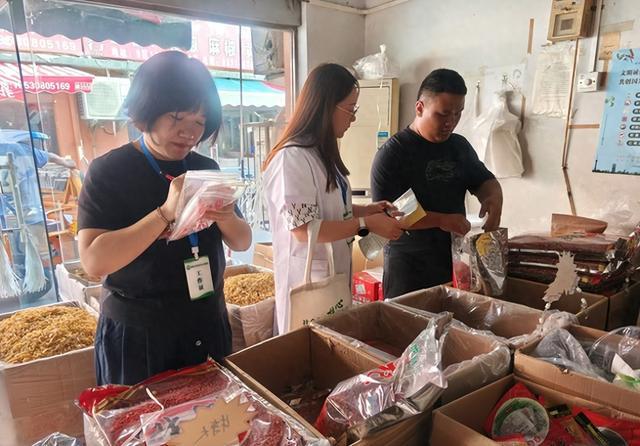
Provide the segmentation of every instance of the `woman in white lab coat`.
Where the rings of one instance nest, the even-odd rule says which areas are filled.
[[[352,205],[351,190],[348,179],[349,172],[341,159],[337,140],[342,137],[356,117],[359,89],[357,79],[345,68],[336,64],[323,64],[313,70],[309,75],[298,98],[294,112],[280,140],[271,151],[264,164],[263,183],[273,237],[274,262],[276,289],[276,320],[278,332],[282,334],[289,331],[290,288],[302,285],[307,254],[307,224],[314,220],[321,220],[318,243],[332,242],[336,273],[351,274],[351,244],[355,235],[365,235],[370,231],[389,239],[396,239],[403,233],[400,223],[385,212],[393,213],[395,209],[386,201],[363,206]],[[312,276],[313,281],[328,276],[327,252],[322,245],[318,245],[313,257]],[[342,150],[358,150],[354,146]]]

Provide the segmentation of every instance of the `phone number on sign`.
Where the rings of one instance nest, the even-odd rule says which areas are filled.
[[[25,89],[30,90],[48,90],[67,91],[71,91],[71,82],[41,81],[25,81]]]

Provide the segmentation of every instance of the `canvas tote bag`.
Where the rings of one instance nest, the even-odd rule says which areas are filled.
[[[349,277],[344,273],[336,274],[335,270],[332,243],[323,243],[327,251],[329,277],[312,283],[311,276],[312,262],[321,222],[317,219],[307,224],[308,240],[308,250],[303,284],[290,290],[290,320],[289,329],[293,330],[308,324],[314,319],[340,311],[351,306],[352,300]]]

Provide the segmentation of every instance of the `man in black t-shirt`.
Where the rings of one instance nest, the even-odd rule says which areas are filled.
[[[374,201],[383,200],[393,201],[411,188],[427,214],[398,240],[389,242],[385,249],[383,288],[385,299],[451,281],[452,274],[450,233],[465,234],[471,227],[465,216],[465,195],[467,190],[477,197],[481,204],[480,218],[489,215],[482,229],[491,230],[499,227],[502,207],[502,191],[497,180],[478,158],[473,148],[463,136],[453,133],[463,110],[467,90],[463,79],[456,71],[440,68],[430,73],[421,84],[415,108],[416,114],[410,126],[398,132],[379,149],[372,166],[371,179],[372,197]]]

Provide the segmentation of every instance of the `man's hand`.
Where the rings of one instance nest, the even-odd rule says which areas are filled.
[[[484,218],[487,213],[490,214],[482,228],[487,232],[498,229],[500,225],[501,214],[503,201],[502,189],[499,183],[496,179],[490,179],[481,184],[477,191],[472,192],[478,199],[481,205],[479,216],[480,218]]]
[[[464,215],[458,214],[440,214],[440,218],[439,227],[444,231],[460,235],[464,235],[470,231],[471,227],[469,222]]]
[[[502,205],[502,200],[495,197],[489,197],[481,202],[481,207],[479,215],[480,218],[484,218],[486,214],[489,214],[482,228],[485,232],[492,231],[498,229],[500,225]]]

